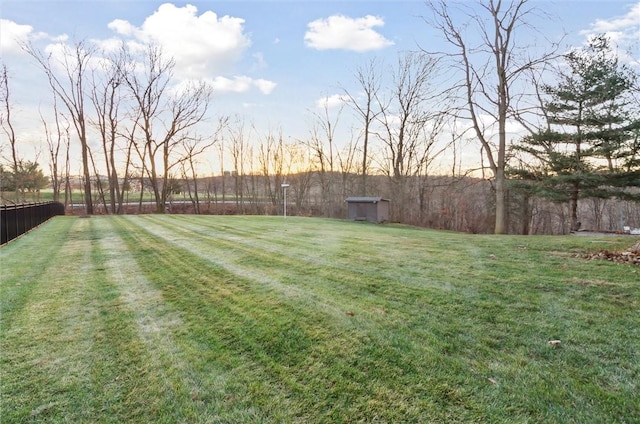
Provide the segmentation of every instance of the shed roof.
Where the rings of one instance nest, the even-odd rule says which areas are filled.
[[[381,197],[348,197],[345,202],[352,203],[377,203],[381,201],[388,201],[388,199],[384,199]]]

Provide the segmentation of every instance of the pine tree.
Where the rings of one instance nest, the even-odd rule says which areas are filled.
[[[639,144],[640,122],[637,114],[632,113],[633,106],[631,93],[638,78],[627,66],[620,64],[606,36],[593,37],[585,48],[574,50],[565,55],[565,66],[558,76],[557,85],[544,85],[543,90],[549,99],[544,105],[547,127],[536,134],[524,138],[515,148],[536,157],[543,166],[534,171],[518,172],[522,178],[536,181],[537,193],[556,201],[568,202],[571,210],[571,229],[575,232],[580,226],[577,214],[578,201],[582,198],[596,197],[607,198],[615,197],[634,198],[628,188],[632,186],[640,186],[640,154]]]

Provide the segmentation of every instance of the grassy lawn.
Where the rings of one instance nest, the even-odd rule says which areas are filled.
[[[472,235],[320,219],[240,216],[139,215],[115,217],[58,217],[0,250],[1,281],[0,286],[0,421],[8,423],[48,422],[283,423],[428,422],[493,423],[631,423],[640,420],[640,268],[580,258],[582,253],[601,249],[622,250],[634,243],[634,238],[538,237]],[[561,340],[560,346],[549,345],[548,340]]]

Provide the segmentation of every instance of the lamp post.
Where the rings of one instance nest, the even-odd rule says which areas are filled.
[[[281,186],[283,190],[284,194],[283,206],[284,206],[284,217],[286,220],[287,212],[287,189],[290,185],[287,183],[282,183]]]

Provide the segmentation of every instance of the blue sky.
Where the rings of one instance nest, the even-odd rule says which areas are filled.
[[[51,102],[44,75],[27,55],[15,47],[15,38],[29,39],[45,50],[48,44],[86,39],[104,46],[115,38],[136,42],[154,38],[162,44],[165,52],[176,56],[178,78],[206,78],[215,86],[215,94],[211,109],[213,114],[240,114],[263,129],[281,129],[286,136],[303,138],[311,126],[311,114],[321,98],[341,93],[340,86],[357,92],[354,71],[373,58],[389,64],[396,62],[399,52],[416,49],[419,45],[434,51],[443,47],[437,32],[427,26],[422,18],[429,13],[424,1],[332,1],[176,1],[172,2],[119,0],[87,1],[0,0],[0,54],[9,71],[12,100],[15,104],[14,120],[20,137],[35,145],[43,138],[32,122],[39,120],[37,113]],[[534,27],[551,40],[558,40],[562,33],[568,34],[563,43],[566,48],[582,45],[590,33],[609,32],[638,61],[640,30],[640,0],[561,1],[531,0],[544,13],[532,18]]]

